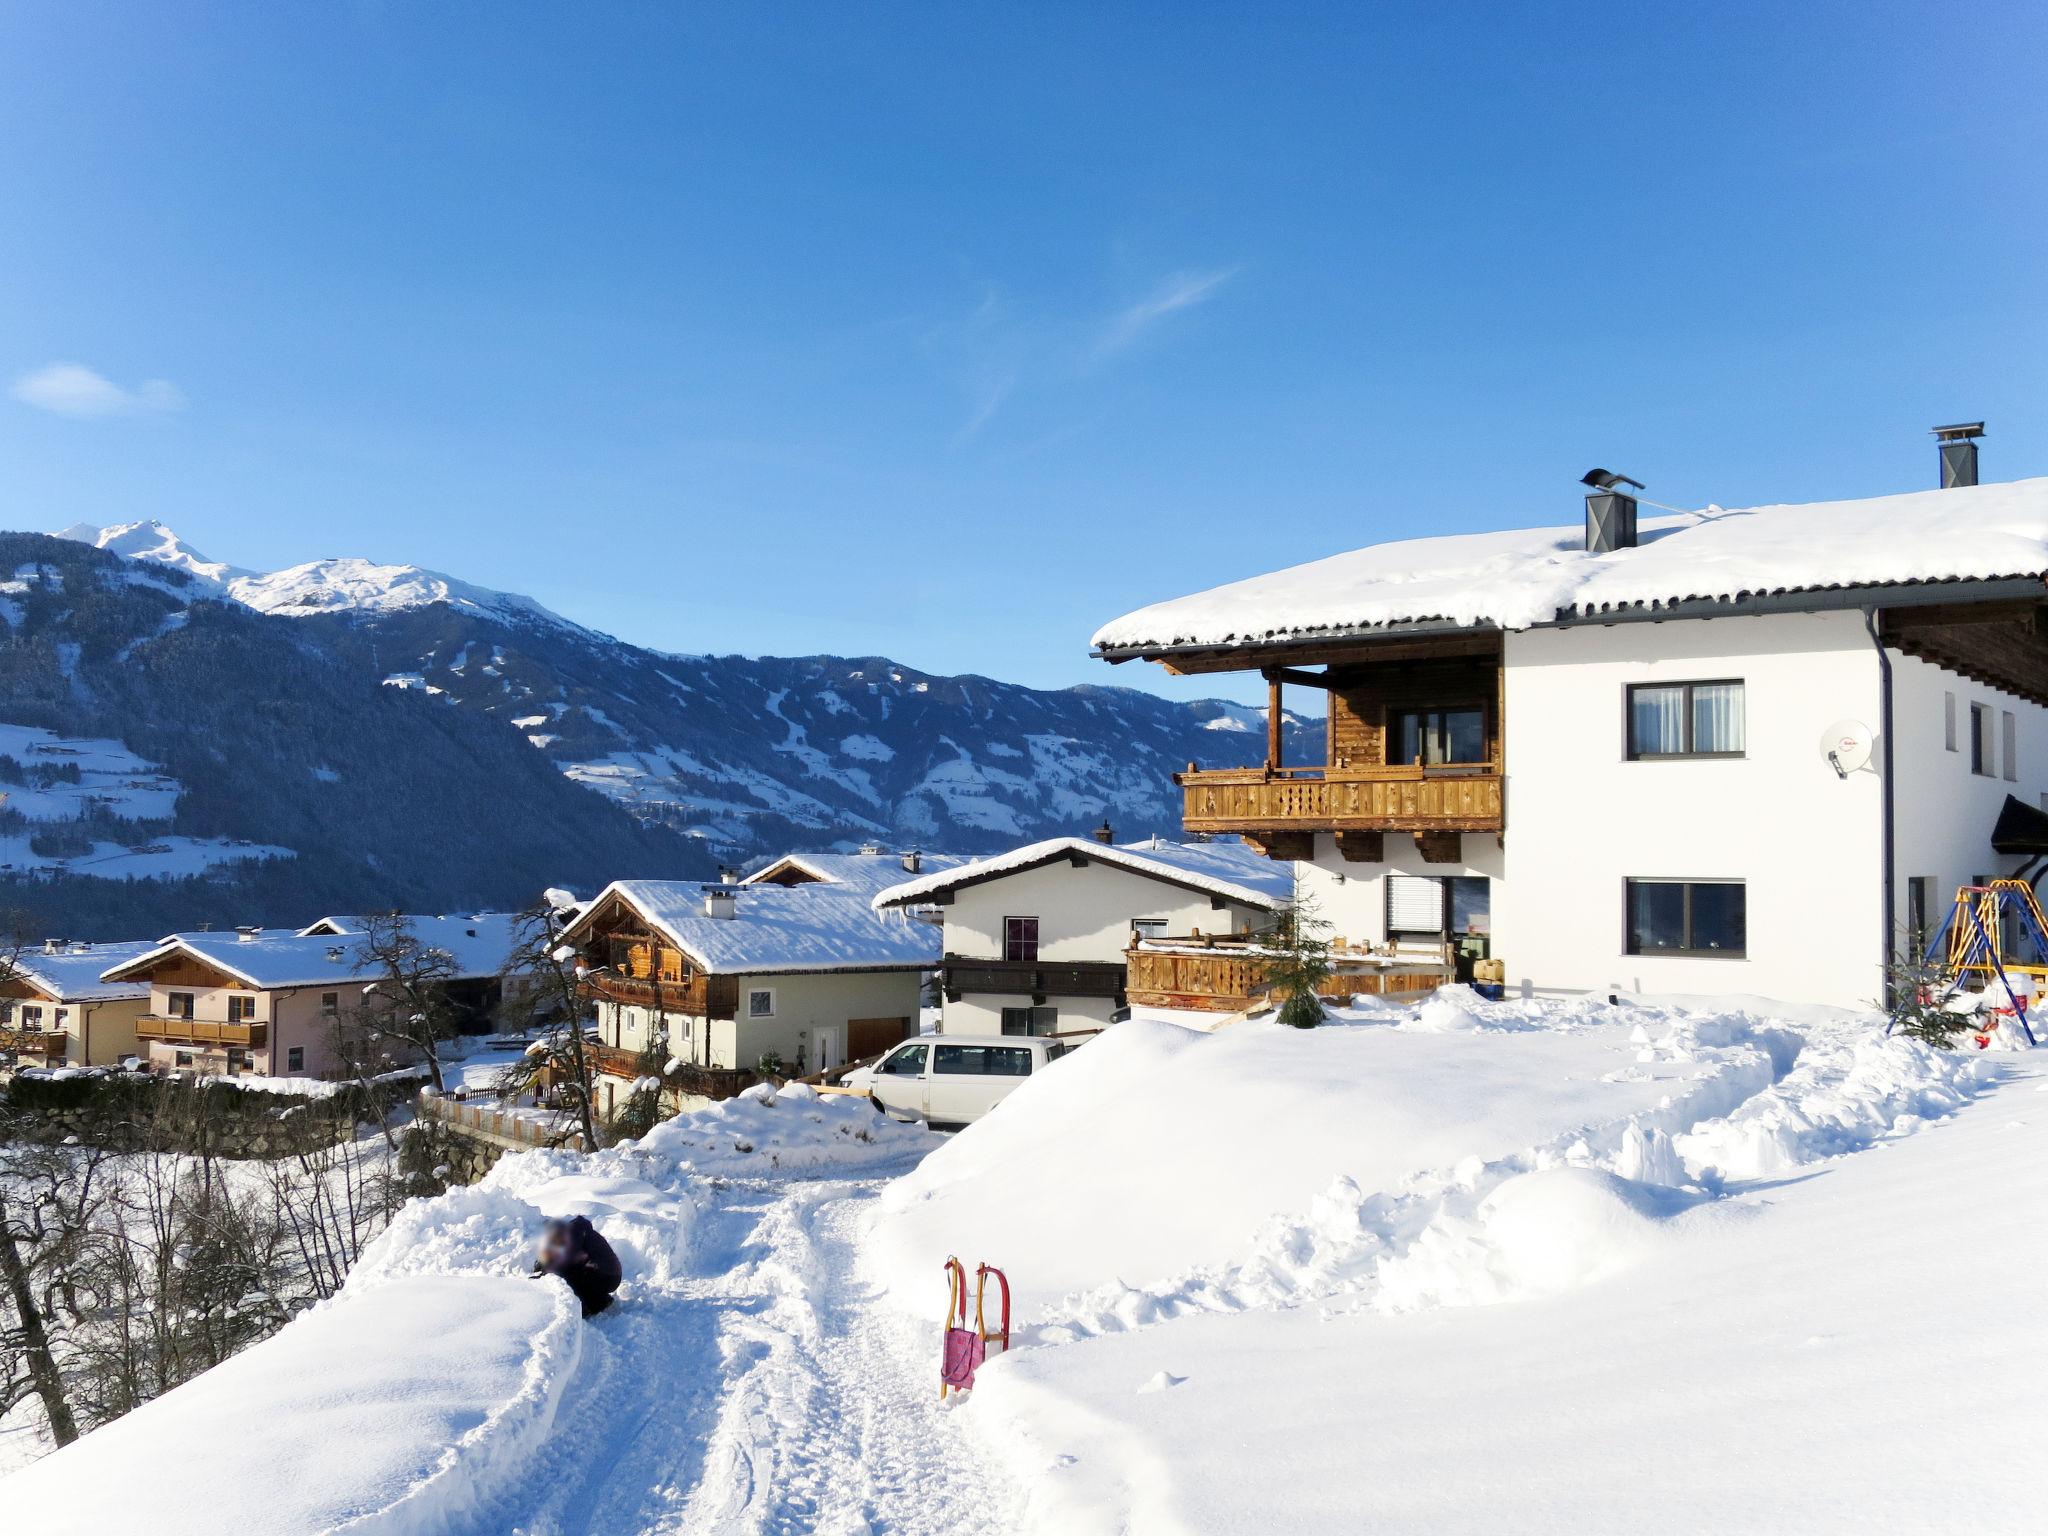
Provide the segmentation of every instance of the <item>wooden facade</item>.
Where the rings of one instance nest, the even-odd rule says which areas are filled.
[[[67,1049],[68,1035],[61,1029],[42,1030],[10,1028],[0,1028],[0,1053],[43,1058],[46,1063],[52,1058],[61,1059]]]
[[[703,972],[678,948],[643,928],[623,925],[594,937],[587,948],[591,960],[607,970],[589,977],[585,984],[590,992],[617,1004],[642,1007],[661,1012],[721,1020],[736,1018],[738,1007],[738,978]]]
[[[1385,833],[1414,834],[1426,860],[1456,861],[1460,834],[1505,833],[1505,747],[1504,674],[1499,634],[1358,644],[1322,654],[1322,672],[1269,663],[1261,668],[1270,688],[1269,723],[1280,719],[1284,684],[1323,688],[1329,697],[1325,761],[1314,765],[1284,765],[1279,756],[1280,731],[1269,728],[1266,763],[1255,768],[1204,770],[1193,764],[1175,778],[1184,791],[1184,826],[1191,833],[1236,833],[1254,841],[1277,858],[1307,858],[1315,832],[1340,833],[1346,859],[1380,861]],[[1431,762],[1404,757],[1397,727],[1404,712],[1469,711],[1482,721],[1471,761]],[[1259,665],[1259,653],[1243,651],[1227,658],[1246,666]],[[1200,670],[1221,670],[1227,659],[1221,656]]]

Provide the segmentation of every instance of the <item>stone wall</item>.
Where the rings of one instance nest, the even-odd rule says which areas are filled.
[[[0,1094],[0,1138],[60,1144],[67,1141],[123,1152],[150,1150],[238,1159],[287,1157],[353,1138],[361,1122],[378,1122],[405,1094],[405,1088],[366,1090],[352,1086],[325,1098],[244,1090],[206,1079],[184,1081],[120,1074],[53,1079],[15,1078]]]

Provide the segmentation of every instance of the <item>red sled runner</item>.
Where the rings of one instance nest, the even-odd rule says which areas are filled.
[[[1003,1272],[985,1264],[978,1266],[976,1275],[974,1324],[968,1325],[966,1272],[957,1257],[950,1257],[945,1263],[949,1292],[944,1331],[941,1370],[941,1397],[972,1389],[976,1371],[985,1360],[992,1342],[1005,1352],[1009,1346],[1011,1301],[1009,1284]],[[986,1325],[984,1306],[987,1279],[994,1275],[1001,1292],[1001,1321],[999,1330],[992,1333]]]

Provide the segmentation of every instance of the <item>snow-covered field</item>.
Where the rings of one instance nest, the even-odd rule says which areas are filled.
[[[1942,1053],[1883,1037],[1868,1017],[1478,1000],[1453,989],[1414,1009],[1360,1009],[1313,1033],[1249,1023],[1207,1034],[1156,1018],[1117,1028],[1033,1080],[983,1124],[945,1140],[801,1087],[718,1105],[590,1158],[544,1151],[505,1159],[481,1185],[407,1207],[336,1300],[211,1375],[0,1484],[0,1503],[28,1529],[635,1532],[2012,1531],[2039,1528],[2048,1455],[2037,1369],[2048,1335],[2031,1293],[2048,1252],[2034,1213],[2048,1193],[2048,1061],[2012,1051]],[[940,1264],[948,1252],[1003,1265],[1017,1288],[1018,1344],[959,1406],[935,1398]],[[584,1326],[553,1282],[518,1279],[543,1215],[590,1212],[625,1259],[621,1306]]]
[[[184,786],[112,739],[62,737],[40,728],[0,722],[0,756],[11,758],[32,778],[45,768],[76,772],[76,777],[24,783],[0,782],[0,803],[43,828],[80,820],[95,808],[128,821],[165,821],[173,816]],[[222,863],[293,856],[293,849],[239,840],[168,835],[134,847],[101,838],[87,852],[63,856],[36,853],[29,832],[0,833],[0,872],[62,871],[110,879],[165,879],[195,875]]]

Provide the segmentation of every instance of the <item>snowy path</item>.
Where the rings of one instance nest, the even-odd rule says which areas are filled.
[[[698,1220],[689,1275],[636,1295],[592,1328],[547,1455],[533,1469],[520,1532],[528,1536],[592,1536],[638,1530],[692,1536],[772,1536],[1004,1532],[1015,1529],[1019,1496],[995,1474],[958,1475],[990,1459],[937,1400],[929,1331],[878,1306],[851,1278],[859,1229],[887,1178],[908,1170],[914,1159],[879,1176],[806,1182],[725,1181]],[[672,1374],[683,1362],[698,1368],[693,1377]]]

